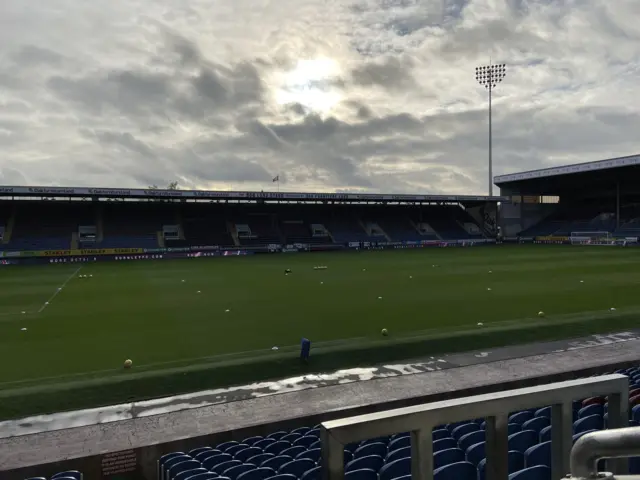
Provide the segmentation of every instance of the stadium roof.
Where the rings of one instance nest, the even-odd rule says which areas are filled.
[[[597,188],[615,188],[616,183],[627,184],[633,179],[640,179],[640,155],[628,156],[565,166],[554,167],[498,176],[494,177],[494,183],[501,188],[506,188],[533,194],[558,194],[566,190]]]
[[[187,190],[149,189],[128,189],[106,188],[72,187],[0,186],[0,197],[24,197],[103,198],[168,199],[201,200],[224,200],[247,201],[259,200],[280,201],[301,201],[316,202],[320,201],[359,202],[497,202],[509,200],[505,197],[497,196],[458,195],[384,194],[349,193],[320,193],[225,191]]]

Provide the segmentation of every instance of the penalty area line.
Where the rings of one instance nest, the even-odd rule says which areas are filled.
[[[40,308],[37,312],[37,313],[41,313],[62,290],[68,283],[72,278],[74,278],[83,267],[83,265],[82,265],[76,269],[57,289],[51,296]]]

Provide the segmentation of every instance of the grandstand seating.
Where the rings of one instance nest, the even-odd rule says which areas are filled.
[[[258,245],[281,244],[285,240],[279,228],[276,216],[271,214],[245,214],[239,213],[234,219],[234,224],[246,224],[251,228],[252,237],[239,237],[240,244],[245,246]]]
[[[171,452],[158,459],[158,478],[164,480],[202,479],[257,480],[319,480],[321,476],[319,426],[276,432],[265,437],[255,436],[239,441],[230,441],[214,446],[205,446],[186,452]],[[485,480],[485,423],[483,418],[438,426],[433,430],[434,480]],[[510,480],[550,479],[551,455],[551,407],[540,408],[514,412],[509,416],[508,457]],[[344,451],[345,477],[350,480],[409,480],[411,472],[411,442],[409,432],[396,435],[366,440],[358,443],[347,445]],[[607,404],[605,396],[573,401],[574,433],[573,442],[586,433],[607,428]],[[638,426],[640,422],[640,367],[617,371],[630,378],[630,425]],[[630,459],[630,473],[640,474],[640,457]]]
[[[231,247],[290,243],[322,244],[377,241],[459,240],[484,237],[479,230],[477,234],[471,233],[465,228],[465,224],[477,225],[464,209],[457,205],[411,207],[374,205],[368,206],[340,205],[282,205],[154,202],[140,202],[24,201],[20,202],[1,202],[0,207],[0,225],[6,228],[11,222],[13,228],[5,240],[0,243],[0,250],[62,250],[76,247],[83,248],[156,248],[161,247],[163,225],[177,225],[182,230],[180,239],[164,240],[166,247],[214,246]],[[80,226],[94,226],[96,236],[89,241],[73,240]],[[322,225],[328,235],[322,236],[312,232],[313,225]],[[251,234],[240,234],[238,225],[246,225]],[[419,224],[428,224],[433,231],[419,231]]]
[[[103,239],[96,246],[103,248],[158,248],[157,232],[162,229],[163,224],[174,221],[171,215],[171,206],[154,202],[113,202],[102,205]]]
[[[182,221],[185,239],[187,244],[191,245],[208,246],[214,245],[225,246],[233,246],[235,244],[226,221],[227,215],[224,210],[217,208],[213,208],[207,204],[199,204],[195,205],[184,206],[182,210]],[[172,244],[177,246],[178,242],[172,242]]]
[[[43,202],[25,202],[17,203],[12,211],[15,221],[10,240],[3,245],[3,249],[22,250],[56,250],[67,249],[71,247],[72,234],[78,230],[78,226],[82,224],[94,224],[93,205],[88,202],[63,202],[45,201]]]

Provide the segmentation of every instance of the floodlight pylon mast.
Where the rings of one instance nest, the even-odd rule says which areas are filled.
[[[489,142],[488,187],[489,196],[492,196],[493,192],[493,172],[492,149],[492,92],[496,87],[504,78],[506,74],[506,64],[491,64],[476,67],[476,80],[488,90],[489,96]]]

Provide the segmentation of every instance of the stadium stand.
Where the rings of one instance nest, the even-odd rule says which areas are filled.
[[[121,249],[132,248],[155,249],[165,247],[217,246],[224,247],[248,247],[301,243],[312,245],[344,245],[354,242],[392,241],[397,242],[410,241],[486,239],[478,220],[471,217],[461,205],[425,205],[361,206],[346,204],[337,206],[294,204],[257,205],[252,203],[231,205],[214,203],[180,203],[157,201],[109,201],[105,202],[71,201],[63,200],[3,202],[0,212],[0,230],[3,235],[0,250],[64,250],[82,248]],[[174,233],[170,237],[166,233],[167,229]]]
[[[511,200],[503,203],[500,208],[503,235],[508,236],[534,237],[543,236],[569,236],[575,232],[606,232],[619,237],[638,236],[640,194],[637,187],[640,176],[640,155],[630,156],[567,166],[549,168],[495,177],[494,182],[500,187],[501,195]]]
[[[176,207],[172,204],[168,204],[152,202],[107,202],[97,207],[98,215],[102,220],[103,238],[94,245],[100,248],[159,248],[158,232],[162,230],[162,225],[172,222],[172,211]]]

